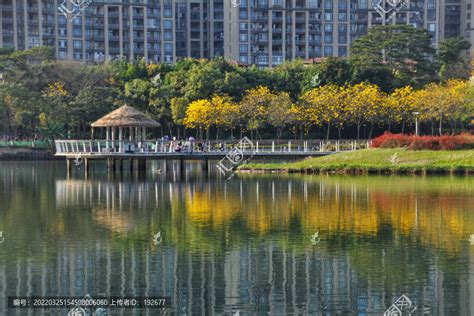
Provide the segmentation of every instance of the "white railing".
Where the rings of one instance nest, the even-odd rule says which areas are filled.
[[[155,154],[198,153],[213,153],[226,152],[233,148],[236,142],[228,141],[208,141],[202,142],[196,141],[192,143],[188,141],[165,141],[161,140],[137,142],[97,140],[55,140],[56,154],[112,154],[135,153]],[[366,140],[284,140],[277,141],[271,140],[253,141],[253,147],[246,150],[258,153],[273,153],[277,154],[329,152],[353,151],[370,147],[370,141]]]

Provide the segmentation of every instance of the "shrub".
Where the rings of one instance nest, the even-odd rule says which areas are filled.
[[[405,134],[393,134],[386,132],[386,133],[372,140],[372,147],[379,148],[397,148],[404,147],[413,150],[451,150],[470,149],[474,149],[474,136],[470,134],[451,135],[433,136],[417,136]]]

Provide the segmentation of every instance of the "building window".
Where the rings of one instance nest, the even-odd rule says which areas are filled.
[[[171,29],[173,28],[173,24],[171,20],[164,20],[163,25],[164,29]]]
[[[247,53],[248,51],[248,45],[240,45],[239,49],[240,53]]]
[[[341,57],[347,57],[347,47],[345,46],[339,46],[338,49],[338,56]]]
[[[333,14],[331,13],[326,13],[325,12],[324,17],[326,21],[332,21],[333,19]]]
[[[165,54],[172,54],[173,50],[173,45],[170,43],[165,43],[164,46],[164,50]]]
[[[347,8],[347,1],[345,0],[339,0],[338,5],[339,10],[346,10]]]
[[[78,28],[74,28],[73,31],[73,35],[74,37],[78,37],[82,36],[82,29]]]
[[[240,56],[239,58],[240,62],[244,63],[248,63],[248,56]]]
[[[341,21],[346,21],[347,19],[347,13],[339,13],[338,16],[338,20]]]
[[[366,0],[358,0],[358,9],[367,9],[368,7],[368,1]]]
[[[333,42],[333,38],[332,34],[327,34],[325,35],[324,36],[324,43],[329,44]]]
[[[259,56],[257,59],[257,63],[260,64],[268,64],[269,58],[268,60],[268,56]]]
[[[324,56],[327,57],[333,56],[333,47],[331,46],[324,46]]]
[[[332,0],[325,0],[324,3],[324,9],[329,10],[331,10],[333,8],[333,4]]]
[[[248,41],[248,34],[246,33],[241,33],[240,36],[240,42],[244,42]]]
[[[333,24],[331,23],[325,23],[324,28],[325,32],[332,32],[333,30]]]
[[[164,40],[168,40],[169,41],[173,40],[173,33],[170,31],[165,31],[164,34]]]
[[[73,43],[73,47],[76,49],[82,49],[82,41],[76,40],[74,40]]]

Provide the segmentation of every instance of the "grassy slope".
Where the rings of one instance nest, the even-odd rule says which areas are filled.
[[[372,149],[341,153],[323,157],[309,158],[302,161],[289,163],[266,163],[260,164],[254,163],[246,165],[244,169],[297,171],[327,171],[350,172],[375,172],[379,171],[386,172],[423,172],[463,171],[474,172],[474,150],[444,151],[415,151],[398,148],[396,149]],[[397,152],[398,163],[394,164],[391,163],[391,157]]]

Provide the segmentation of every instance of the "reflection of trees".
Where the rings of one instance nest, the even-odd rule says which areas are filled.
[[[326,183],[326,180],[315,182],[290,181],[285,183],[270,181],[253,183],[251,188],[247,188],[242,199],[237,186],[224,197],[220,192],[198,191],[193,192],[188,188],[186,196],[186,208],[191,222],[210,229],[221,229],[226,222],[241,220],[248,231],[261,234],[277,230],[289,230],[295,222],[300,224],[303,233],[310,234],[317,230],[322,231],[327,235],[349,234],[377,236],[383,226],[390,226],[395,235],[413,235],[420,239],[423,244],[456,252],[460,250],[460,241],[474,231],[474,216],[469,214],[468,205],[474,205],[474,196],[465,194],[459,198],[451,192],[445,192],[442,187],[437,191],[425,191],[423,186],[409,190],[401,177],[396,185],[404,188],[405,192],[394,192],[383,186],[359,185],[349,182]],[[261,194],[257,203],[256,186],[258,186]],[[277,185],[277,194],[273,194]]]

